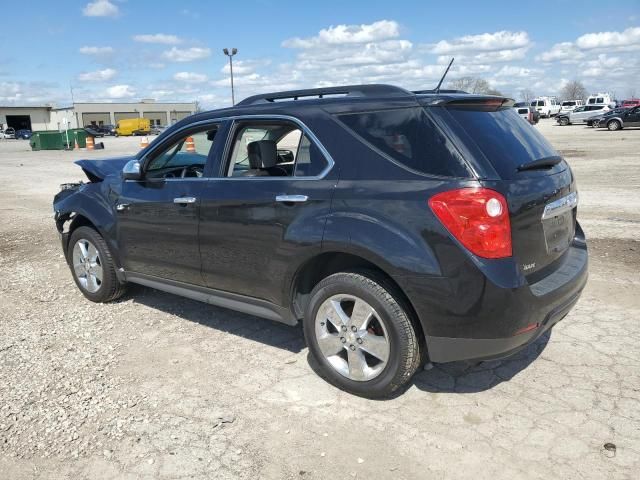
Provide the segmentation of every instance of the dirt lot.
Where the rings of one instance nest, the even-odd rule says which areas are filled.
[[[295,479],[555,478],[636,479],[640,470],[640,180],[640,130],[597,131],[579,126],[560,127],[545,119],[538,127],[569,160],[577,177],[580,193],[579,218],[590,240],[590,281],[578,306],[547,336],[511,359],[479,365],[450,364],[419,373],[406,393],[388,401],[369,401],[340,392],[317,377],[310,366],[301,330],[139,287],[114,304],[92,305],[77,290],[62,256],[52,218],[51,200],[60,183],[81,179],[83,173],[71,162],[82,157],[102,157],[137,151],[137,139],[106,139],[104,152],[30,152],[25,141],[0,141],[0,339],[0,479],[244,478]]]

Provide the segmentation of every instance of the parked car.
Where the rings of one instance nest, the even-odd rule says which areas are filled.
[[[15,139],[15,129],[12,127],[7,127],[2,133],[2,138],[7,139]]]
[[[167,128],[168,127],[164,126],[157,125],[155,126],[151,126],[150,133],[153,135],[159,135],[164,132]]]
[[[551,118],[549,117],[556,116],[560,111],[560,106],[557,101],[555,97],[539,97],[531,102],[530,106],[535,108],[539,112],[542,117]]]
[[[583,105],[583,100],[577,99],[578,100],[573,100],[563,101],[561,104],[559,114],[566,113],[574,110],[578,107]]]
[[[540,114],[535,108],[530,106],[526,104],[520,106],[516,106],[519,104],[514,104],[514,108],[516,108],[518,115],[519,115],[533,125],[538,123],[540,118]]]
[[[430,91],[418,93],[387,85],[357,85],[255,95],[227,109],[200,113],[181,120],[133,157],[78,161],[90,182],[64,185],[54,199],[55,222],[72,276],[83,295],[93,302],[108,302],[122,295],[128,283],[136,283],[292,325],[301,321],[309,350],[324,377],[346,391],[369,397],[385,397],[405,385],[425,361],[438,362],[505,357],[529,345],[563,318],[576,303],[587,280],[588,257],[584,234],[576,219],[578,198],[575,179],[567,162],[540,133],[520,120],[510,100],[501,97]]]
[[[586,122],[587,125],[593,127],[598,127],[600,121],[611,115],[618,114],[623,112],[628,109],[620,107],[614,109],[608,110],[588,118]]]
[[[640,127],[640,106],[617,110],[601,118],[596,126],[602,128],[606,128],[611,131],[616,131],[628,127]]]
[[[103,132],[91,126],[85,126],[84,131],[89,135],[93,137],[104,137],[105,135]]]
[[[91,125],[86,125],[85,128],[90,128],[96,131],[96,132],[100,132],[103,136],[111,135],[115,135],[115,127],[112,125],[107,124],[99,125],[89,124]]]
[[[564,126],[577,123],[588,123],[593,116],[599,114],[604,114],[611,109],[606,105],[586,105],[584,106],[578,107],[573,111],[557,116],[556,121],[558,124]]]
[[[20,129],[15,132],[15,138],[18,139],[22,139],[26,140],[30,139],[32,135],[32,131],[27,129]]]
[[[640,106],[640,99],[633,98],[633,99],[624,100],[621,106],[624,108],[629,108],[637,106]]]

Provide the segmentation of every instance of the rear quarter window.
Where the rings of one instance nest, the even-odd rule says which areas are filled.
[[[422,107],[406,108],[344,114],[336,116],[342,123],[366,144],[383,156],[413,171],[429,175],[453,177],[470,177],[471,173],[464,160],[454,146],[429,117]]]

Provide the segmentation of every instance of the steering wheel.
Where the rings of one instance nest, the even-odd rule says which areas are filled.
[[[193,171],[195,174],[197,178],[201,178],[203,175],[203,169],[202,165],[198,164],[194,164],[186,166],[182,169],[182,170],[180,174],[180,178],[186,178],[187,173],[191,171]]]

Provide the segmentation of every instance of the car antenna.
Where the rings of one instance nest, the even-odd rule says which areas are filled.
[[[435,93],[438,94],[441,86],[455,58],[453,56],[452,58],[444,73],[439,82],[435,90]]]

